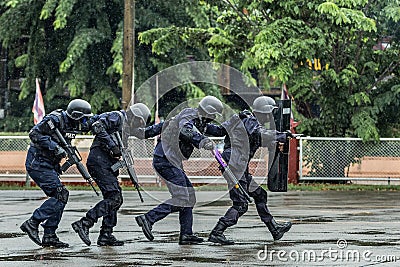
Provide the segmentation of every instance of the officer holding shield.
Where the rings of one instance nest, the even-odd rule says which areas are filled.
[[[227,162],[235,175],[238,179],[241,186],[254,200],[258,214],[262,222],[264,222],[271,234],[274,240],[278,240],[282,238],[283,234],[291,228],[291,222],[287,222],[282,224],[276,222],[269,210],[267,206],[267,192],[255,182],[252,176],[249,172],[249,163],[257,150],[261,147],[275,147],[276,141],[281,142],[285,142],[290,134],[278,132],[274,130],[268,130],[263,126],[267,123],[273,121],[273,110],[277,108],[275,102],[272,98],[266,96],[262,96],[255,99],[252,106],[253,112],[245,110],[236,115],[232,116],[229,120],[223,123],[220,135],[225,135],[224,146],[224,150],[222,154],[223,159]],[[232,240],[228,240],[223,233],[227,228],[236,224],[239,218],[247,212],[248,208],[248,201],[244,195],[236,188],[231,185],[229,193],[233,204],[219,220],[209,236],[208,241],[225,245],[235,244]]]

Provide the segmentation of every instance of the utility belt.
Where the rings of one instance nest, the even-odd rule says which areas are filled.
[[[46,150],[37,145],[37,144],[32,143],[29,145],[35,149],[34,151],[35,157],[38,157],[43,158],[52,165],[56,167],[57,166],[58,166],[61,160],[60,158],[55,157],[54,152],[50,151],[51,150]]]

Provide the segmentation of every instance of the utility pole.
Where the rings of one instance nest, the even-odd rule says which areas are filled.
[[[134,64],[135,34],[134,24],[135,16],[135,0],[124,0],[124,15],[123,38],[123,66],[122,99],[122,109],[126,109],[133,97],[134,89]]]

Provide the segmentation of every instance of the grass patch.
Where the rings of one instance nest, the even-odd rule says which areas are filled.
[[[24,136],[28,137],[29,133],[27,132],[0,132],[0,136]]]

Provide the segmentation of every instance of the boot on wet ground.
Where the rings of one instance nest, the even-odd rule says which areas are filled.
[[[69,244],[64,242],[60,241],[56,234],[55,233],[53,234],[44,234],[42,241],[42,246],[45,247],[66,248],[69,247]]]
[[[292,223],[290,222],[286,222],[282,224],[281,223],[277,223],[273,218],[271,221],[265,223],[269,230],[274,240],[278,240],[282,238],[284,234],[285,233],[289,231],[292,225]]]
[[[32,218],[30,218],[21,225],[20,228],[23,232],[27,233],[30,239],[35,243],[40,246],[42,245],[42,243],[39,237],[39,229],[38,229],[40,222]]]
[[[227,228],[227,227],[223,222],[219,221],[218,222],[217,224],[211,232],[209,236],[208,241],[215,243],[217,243],[223,245],[233,245],[235,241],[227,239],[223,233]]]
[[[89,236],[89,230],[94,224],[94,222],[89,219],[85,217],[82,217],[81,219],[71,224],[73,229],[79,236],[84,243],[89,246],[91,245],[91,242]]]

